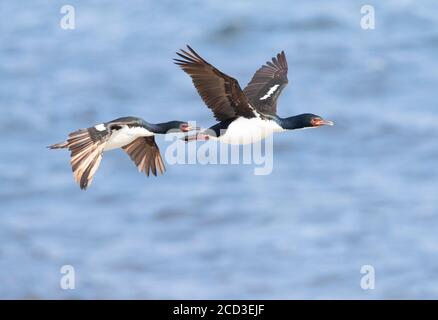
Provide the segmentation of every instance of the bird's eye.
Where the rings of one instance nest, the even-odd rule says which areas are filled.
[[[317,126],[321,123],[322,119],[320,118],[314,117],[313,119],[312,117],[311,123],[313,126]]]
[[[184,132],[190,131],[189,130],[190,128],[188,124],[186,123],[184,123],[180,125],[180,130]]]

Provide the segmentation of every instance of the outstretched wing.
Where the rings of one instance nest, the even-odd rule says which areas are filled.
[[[262,113],[269,114],[276,114],[277,110],[277,100],[281,92],[288,82],[287,76],[288,68],[286,57],[284,51],[276,55],[278,56],[272,58],[272,62],[269,61],[259,69],[257,71],[247,86],[243,91],[256,109]]]
[[[150,170],[155,177],[157,175],[157,171],[161,174],[163,174],[165,170],[165,167],[158,147],[153,136],[146,137],[142,137],[138,138],[126,146],[122,147],[128,154],[134,162],[138,168],[139,172],[144,172],[148,177]]]
[[[81,189],[85,189],[90,185],[102,159],[102,155],[109,136],[107,130],[99,131],[92,127],[87,129],[81,129],[70,134],[68,140],[63,144],[51,146],[52,148],[63,147],[67,147],[71,152],[71,165],[75,181],[79,184]]]
[[[207,62],[201,57],[189,46],[187,46],[189,52],[182,50],[176,53],[183,59],[174,59],[175,63],[181,67],[192,79],[193,83],[204,102],[213,112],[215,117],[218,121],[222,121],[239,116],[250,118],[256,117],[255,110],[250,106],[249,101],[238,84],[237,80],[223,73]]]

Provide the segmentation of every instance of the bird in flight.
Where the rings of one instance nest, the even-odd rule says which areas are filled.
[[[192,79],[194,85],[205,104],[211,109],[215,117],[219,122],[208,129],[185,137],[185,141],[216,139],[222,142],[232,144],[245,144],[257,142],[274,132],[307,128],[314,128],[326,125],[332,126],[334,123],[314,114],[307,113],[281,119],[277,114],[277,99],[288,82],[287,74],[288,68],[286,57],[283,51],[256,71],[246,88],[242,90],[237,80],[225,74],[206,61],[188,45],[186,50],[181,49],[177,54],[180,58],[174,59],[175,64],[179,65]]]
[[[178,130],[182,132],[188,132],[192,129],[187,122],[179,121],[173,121],[156,124],[149,123],[140,118],[134,117],[123,117],[111,121],[99,124],[89,128],[81,129],[71,133],[66,141],[49,146],[50,149],[57,149],[68,148],[71,153],[71,163],[74,179],[79,184],[81,189],[85,190],[91,183],[101,161],[103,152],[121,147],[130,157],[134,162],[140,172],[144,172],[148,177],[150,172],[155,176],[159,173],[163,174],[165,170],[164,162],[161,157],[159,149],[155,141],[155,134],[165,134],[170,130]]]

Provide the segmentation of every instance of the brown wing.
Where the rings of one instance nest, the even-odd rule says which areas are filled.
[[[288,82],[287,76],[288,68],[286,57],[284,51],[276,55],[278,56],[272,58],[272,62],[269,61],[258,70],[254,75],[252,79],[243,91],[256,109],[262,113],[271,114],[276,114],[277,110],[276,111],[277,100],[281,92]]]
[[[153,137],[142,137],[138,138],[126,146],[122,147],[128,154],[134,162],[138,168],[139,172],[145,172],[148,177],[150,170],[155,177],[157,174],[157,169],[160,174],[163,174],[165,170],[164,164],[160,154],[159,148],[155,142],[155,138]]]
[[[223,73],[207,62],[201,57],[188,45],[189,52],[182,50],[176,53],[183,59],[174,59],[175,63],[181,67],[192,79],[193,83],[204,102],[213,112],[215,117],[218,121],[222,121],[240,116],[247,118],[252,118],[256,116],[255,111],[250,105],[248,99],[242,91],[237,81],[233,78]]]
[[[85,190],[90,185],[102,159],[102,154],[108,138],[107,134],[99,132],[93,127],[86,129],[81,129],[70,134],[66,142],[64,147],[68,147],[71,152],[71,165],[75,181],[79,184],[81,189]]]

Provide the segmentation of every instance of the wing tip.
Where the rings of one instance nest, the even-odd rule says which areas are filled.
[[[64,142],[58,143],[47,146],[46,147],[46,148],[51,149],[58,149],[67,148],[68,146],[68,142],[66,141]]]
[[[267,62],[267,65],[278,68],[287,70],[288,64],[287,66],[287,62],[286,55],[284,50],[282,50],[282,51],[272,58],[272,62],[270,61]]]

